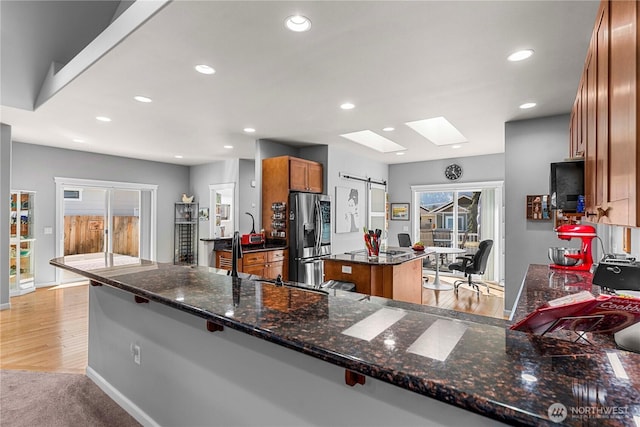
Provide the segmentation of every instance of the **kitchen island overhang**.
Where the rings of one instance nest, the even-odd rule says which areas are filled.
[[[470,411],[509,423],[536,425],[549,423],[546,410],[554,401],[571,402],[574,377],[556,373],[553,369],[586,357],[592,362],[582,379],[596,383],[616,380],[605,365],[606,355],[598,349],[546,338],[533,337],[501,327],[451,319],[410,309],[412,305],[372,297],[370,302],[357,300],[362,296],[346,293],[342,296],[312,294],[303,290],[279,288],[267,283],[231,279],[207,268],[192,268],[145,262],[135,266],[80,270],[57,258],[52,264],[79,273],[104,286],[91,287],[89,368],[163,425],[178,422],[144,397],[155,388],[144,384],[154,377],[170,377],[183,392],[194,380],[177,375],[175,371],[189,371],[196,359],[201,372],[194,377],[216,378],[242,361],[231,358],[219,366],[224,357],[214,355],[223,348],[220,337],[232,337],[243,342],[241,353],[252,356],[251,365],[264,366],[268,381],[283,384],[285,394],[326,392],[354,402],[333,403],[342,417],[338,420],[302,403],[308,412],[280,407],[280,400],[260,397],[248,386],[242,396],[258,405],[278,406],[282,419],[305,424],[356,424],[357,410],[367,406],[372,414],[382,400],[387,401],[385,411],[401,417],[407,423],[430,420],[447,425],[443,417],[450,419],[450,425],[460,425],[461,417],[475,416]],[[464,334],[443,361],[406,351],[438,321],[439,327],[464,324]],[[369,341],[344,334],[345,330],[383,310],[403,311],[401,319]],[[637,412],[638,385],[622,383],[608,394]],[[364,387],[351,388],[344,385],[344,368],[417,393],[405,393],[368,378]],[[121,355],[135,339],[145,341],[142,346],[142,365],[137,367]],[[259,355],[276,351],[278,361],[286,360],[292,371],[272,377],[269,371],[280,372],[274,361]],[[193,315],[236,330],[212,334],[206,331],[206,322],[194,319]],[[534,385],[522,382],[521,373],[533,371],[540,376]],[[622,352],[623,363],[638,368],[637,356]],[[313,380],[303,386],[287,376],[294,375],[304,381],[306,370]],[[253,341],[247,334],[278,345],[279,350]],[[136,304],[128,293],[158,304]],[[177,356],[180,362],[160,361],[165,353]],[[443,407],[431,399],[414,399],[421,394],[450,404]],[[553,358],[554,349],[574,360]],[[147,350],[164,339],[163,350]],[[199,346],[211,357],[205,357],[192,350]],[[174,399],[169,393],[163,391],[157,398]],[[326,370],[333,381],[319,380]],[[477,418],[472,423],[495,422],[485,418]],[[392,397],[401,392],[405,404]],[[170,343],[173,339],[184,343],[177,347]],[[386,419],[380,413],[370,421]],[[311,354],[320,364],[304,358]],[[154,373],[145,372],[151,362]],[[296,350],[297,356],[281,347]],[[112,336],[128,337],[119,341]],[[175,334],[162,333],[178,330]]]

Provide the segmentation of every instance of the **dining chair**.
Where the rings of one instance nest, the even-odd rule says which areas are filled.
[[[398,233],[397,238],[398,236],[398,242],[400,247],[411,247],[412,245],[411,238],[409,234],[407,233]]]
[[[398,243],[400,247],[411,247],[412,245],[411,238],[409,234],[407,233],[398,233],[397,238],[398,236]],[[429,258],[425,257],[422,262],[423,269],[429,267],[430,263]],[[425,283],[428,281],[428,277],[423,277]]]

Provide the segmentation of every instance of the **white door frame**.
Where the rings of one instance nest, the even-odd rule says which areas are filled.
[[[494,219],[494,225],[499,237],[494,243],[493,249],[496,256],[494,256],[494,273],[497,277],[493,279],[503,283],[505,277],[504,250],[505,245],[504,240],[504,181],[484,181],[482,182],[456,183],[427,185],[412,185],[411,188],[413,205],[411,214],[412,222],[411,224],[412,236],[419,235],[420,225],[420,201],[418,196],[420,192],[433,191],[445,192],[446,191],[471,191],[480,188],[496,188],[495,198],[496,210],[496,216]],[[457,210],[454,215],[457,217]],[[455,226],[457,230],[457,220]]]
[[[150,257],[153,262],[157,257],[157,193],[158,185],[98,180],[61,177],[54,177],[54,181],[56,185],[56,226],[57,234],[55,242],[55,251],[56,257],[60,257],[64,256],[64,187],[92,188],[96,188],[108,190],[129,190],[150,191],[151,195],[151,212],[149,213],[150,227]],[[62,272],[60,269],[56,269],[56,283],[61,283]],[[139,246],[141,251],[143,246]]]
[[[233,198],[231,216],[232,214],[234,229],[230,231],[232,236],[234,231],[239,227],[239,213],[238,199],[236,193],[236,182],[228,182],[230,183],[209,184],[209,200],[210,198],[209,206],[211,207],[210,218],[210,225],[209,236],[213,238],[221,237],[216,235],[215,229],[216,215],[215,208],[216,210],[216,201],[215,194],[220,190],[232,190]]]

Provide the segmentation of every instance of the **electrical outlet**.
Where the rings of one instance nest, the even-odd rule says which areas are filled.
[[[133,359],[135,364],[140,365],[141,363],[141,350],[140,345],[136,344],[134,344],[133,347]]]

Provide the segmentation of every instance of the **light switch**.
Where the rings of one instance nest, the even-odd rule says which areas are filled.
[[[53,234],[53,228],[51,227],[44,227],[44,231],[43,231],[45,235],[49,235]]]

